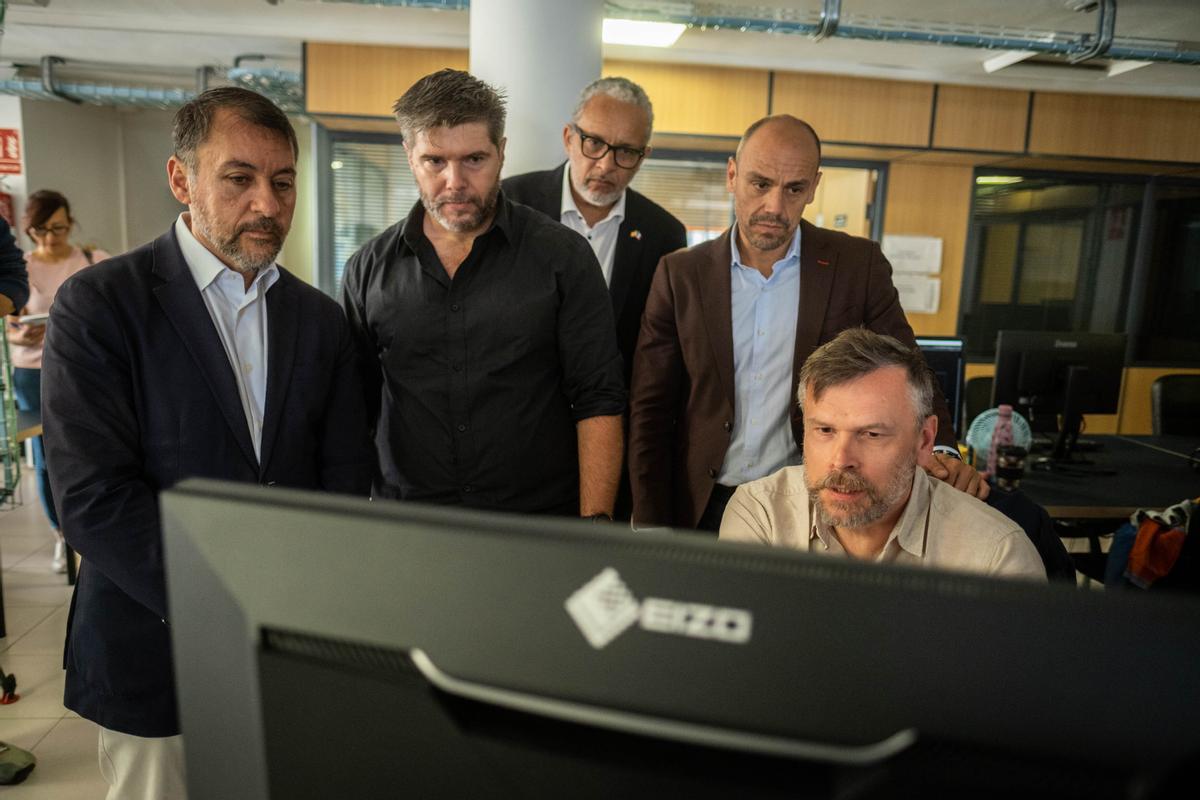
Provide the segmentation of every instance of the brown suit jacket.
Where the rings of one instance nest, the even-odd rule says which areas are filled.
[[[718,238],[664,257],[652,283],[635,355],[630,400],[629,467],[633,493],[633,522],[694,528],[702,516],[731,439],[735,396],[730,274],[731,253],[728,230]],[[914,334],[903,313],[891,277],[892,269],[876,242],[822,229],[802,220],[800,300],[792,380],[792,396],[796,392],[799,369],[814,350],[846,328],[862,326],[915,346]],[[938,444],[955,445],[954,433],[945,399],[935,387],[935,410],[939,418]],[[799,404],[793,404],[791,421],[795,440],[802,447],[803,430]]]

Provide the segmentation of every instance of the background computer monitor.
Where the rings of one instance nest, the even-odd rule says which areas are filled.
[[[916,342],[932,372],[936,377],[949,407],[955,432],[961,439],[962,394],[964,382],[964,339],[957,337],[917,337]]]
[[[332,797],[737,797],[855,796],[854,787],[900,786],[902,796],[1020,792],[1033,786],[1075,787],[1095,797],[1136,777],[1152,792],[1164,771],[1200,750],[1200,603],[1146,596],[1122,597],[1058,587],[880,565],[669,534],[635,533],[568,520],[501,515],[190,480],[163,494],[162,507],[176,675],[191,800]]]
[[[1126,348],[1126,335],[1119,334],[1078,333],[1001,330],[997,338],[992,405],[1009,404],[1028,418],[1034,432],[1058,434],[1055,449],[1055,458],[1068,458],[1084,414],[1114,414],[1118,412]]]

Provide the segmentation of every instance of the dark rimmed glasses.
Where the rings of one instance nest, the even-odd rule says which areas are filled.
[[[71,225],[62,223],[44,227],[32,227],[28,230],[39,237],[43,237],[49,234],[53,234],[60,236],[67,234],[71,229]]]
[[[580,149],[584,156],[594,160],[599,160],[612,150],[616,166],[626,169],[632,169],[636,168],[645,155],[645,149],[639,149],[611,144],[600,138],[589,134],[580,129],[577,125],[571,124],[572,128],[580,138]]]

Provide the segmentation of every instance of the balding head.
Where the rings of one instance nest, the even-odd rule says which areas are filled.
[[[808,141],[815,149],[818,163],[821,155],[821,143],[819,137],[813,128],[806,122],[788,114],[781,114],[761,118],[750,125],[742,136],[737,147],[734,158],[739,159],[748,142],[761,130],[765,128],[778,137],[787,140]]]
[[[743,264],[754,267],[769,277],[774,262],[783,257],[794,237],[805,207],[813,201],[820,179],[820,142],[810,125],[794,117],[779,115],[759,120],[747,130],[727,168],[727,187],[734,196],[737,242]]]

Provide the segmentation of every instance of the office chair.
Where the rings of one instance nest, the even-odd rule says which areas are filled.
[[[966,433],[975,417],[991,407],[991,397],[994,380],[991,376],[969,378],[965,383],[963,394],[963,408],[960,416],[961,426],[960,438],[965,438]]]
[[[1024,531],[1036,548],[1043,562],[1049,580],[1074,584],[1077,565],[1071,554],[1067,551],[1051,518],[1044,508],[1032,500],[1019,489],[1005,490],[993,486],[985,502],[1018,524]]]
[[[1152,426],[1153,435],[1200,435],[1200,375],[1188,374],[1173,374],[1159,377],[1151,386]]]

